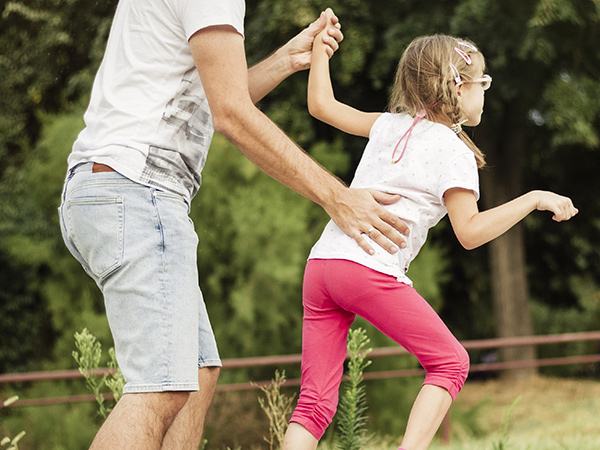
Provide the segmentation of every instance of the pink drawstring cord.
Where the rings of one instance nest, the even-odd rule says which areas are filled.
[[[422,110],[418,111],[413,122],[411,126],[399,140],[394,149],[392,156],[392,161],[394,164],[400,161],[404,154],[411,134],[414,128],[420,120],[424,118],[427,114],[425,109],[420,109]],[[406,140],[404,146],[400,155],[396,160],[395,158],[396,152],[400,144],[406,136]]]

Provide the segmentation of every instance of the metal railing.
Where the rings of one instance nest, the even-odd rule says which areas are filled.
[[[590,341],[600,341],[600,331],[551,335],[503,338],[463,341],[463,346],[468,350],[498,349],[508,347],[554,344]],[[578,364],[586,364],[600,362],[600,349],[598,354],[571,356],[530,360],[511,361],[471,364],[470,373],[496,371],[524,368]],[[299,364],[301,360],[301,354],[294,355],[257,357],[229,359],[222,360],[223,370],[245,368]],[[83,375],[77,370],[33,372],[0,375],[0,384],[12,384],[17,383],[75,379],[82,379]],[[75,396],[41,398],[35,399],[20,399],[6,406],[0,403],[0,407],[19,407],[94,401],[95,397],[91,395],[73,395]],[[401,377],[418,376],[424,374],[424,370],[419,368],[387,371],[371,372],[364,373],[364,380],[370,380]],[[216,392],[225,392],[258,389],[263,386],[269,385],[272,381],[261,381],[231,384],[219,384]],[[398,346],[373,349],[368,358],[377,358],[410,354],[403,348]],[[288,386],[300,385],[300,379],[288,379],[284,385]],[[99,376],[110,373],[110,369],[100,369],[95,373]]]

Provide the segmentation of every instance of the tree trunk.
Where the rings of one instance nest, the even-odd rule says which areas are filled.
[[[529,336],[533,334],[533,327],[528,302],[529,294],[526,276],[523,234],[522,226],[517,226],[490,244],[490,264],[492,275],[492,287],[497,337]],[[530,346],[502,348],[501,355],[503,361],[532,360],[536,358],[535,347]],[[535,368],[505,370],[502,375],[509,378],[524,378],[536,374]]]
[[[493,302],[497,337],[529,336],[533,334],[533,327],[528,303],[529,293],[526,275],[526,264],[523,226],[519,224],[489,244],[489,251]],[[482,195],[487,208],[491,208],[523,194],[522,176],[524,155],[527,150],[525,126],[524,122],[525,112],[521,110],[522,101],[507,107],[507,114],[503,133],[497,138],[495,143],[483,149],[489,151],[488,160],[491,168],[484,170],[482,178]],[[503,361],[532,360],[536,357],[535,346],[524,346],[502,349],[500,353]],[[513,379],[529,377],[538,371],[534,368],[504,370],[501,376]]]

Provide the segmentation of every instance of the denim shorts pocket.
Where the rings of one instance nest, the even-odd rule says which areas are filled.
[[[86,197],[69,200],[64,204],[64,212],[65,226],[68,238],[78,254],[85,269],[99,283],[121,267],[123,260],[124,238],[124,202],[122,197]]]

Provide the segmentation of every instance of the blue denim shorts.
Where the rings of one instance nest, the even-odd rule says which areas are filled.
[[[63,236],[67,247],[97,284],[103,293],[108,321],[114,340],[117,359],[126,381],[124,393],[198,390],[198,368],[221,365],[216,343],[198,281],[197,258],[198,238],[189,215],[189,206],[181,196],[136,183],[116,172],[104,172],[92,173],[92,163],[86,163],[71,169],[66,178],[61,206],[59,211]]]

